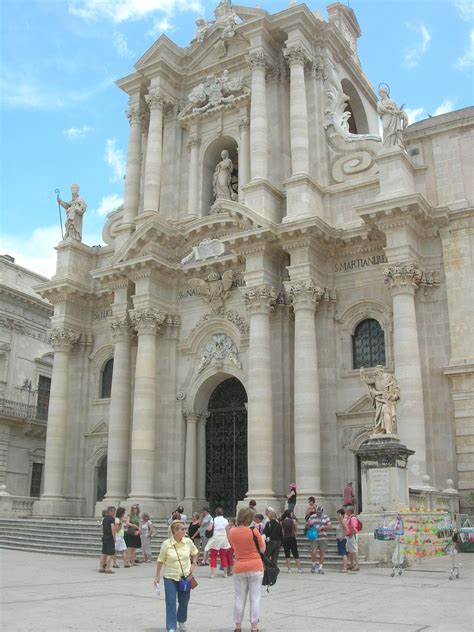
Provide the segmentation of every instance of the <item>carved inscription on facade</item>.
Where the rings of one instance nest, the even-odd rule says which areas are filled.
[[[370,469],[368,473],[369,491],[369,500],[370,504],[381,505],[390,501],[390,473],[388,469],[384,468]]]
[[[345,272],[353,270],[360,269],[371,266],[376,265],[383,263],[387,263],[386,255],[384,253],[377,255],[373,255],[345,261],[337,262],[334,265],[334,272]]]

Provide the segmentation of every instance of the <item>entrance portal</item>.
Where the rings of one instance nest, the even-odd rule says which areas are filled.
[[[218,505],[222,507],[226,515],[234,515],[238,500],[243,500],[248,489],[247,450],[247,412],[246,408],[247,396],[245,389],[239,380],[235,378],[229,378],[216,387],[210,398],[208,408],[210,414],[206,426],[206,495],[212,512]]]

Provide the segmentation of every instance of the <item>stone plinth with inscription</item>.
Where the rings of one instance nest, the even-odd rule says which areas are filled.
[[[401,443],[396,435],[385,434],[381,435],[372,435],[367,443],[354,453],[360,458],[361,466],[362,498],[362,505],[364,513],[370,513],[396,511],[408,505],[408,492],[407,465],[408,457],[415,453]]]

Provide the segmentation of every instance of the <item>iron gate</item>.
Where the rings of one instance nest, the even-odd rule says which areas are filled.
[[[229,378],[216,387],[210,398],[208,407],[210,415],[206,424],[206,495],[212,512],[217,506],[222,506],[226,515],[234,515],[237,502],[244,499],[248,486],[247,457],[247,412],[245,405],[247,397],[244,387],[237,378]]]

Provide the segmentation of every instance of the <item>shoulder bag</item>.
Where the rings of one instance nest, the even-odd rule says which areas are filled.
[[[180,558],[175,544],[173,547],[175,549],[178,560],[181,570],[183,576],[179,579],[178,586],[178,592],[188,592],[198,586],[198,582],[191,573],[185,578],[184,573]]]
[[[253,538],[257,551],[260,556],[264,567],[264,573],[262,581],[262,585],[267,586],[267,592],[269,592],[269,586],[273,586],[276,582],[280,570],[276,564],[264,554],[260,550],[256,536],[252,528],[251,530]]]

